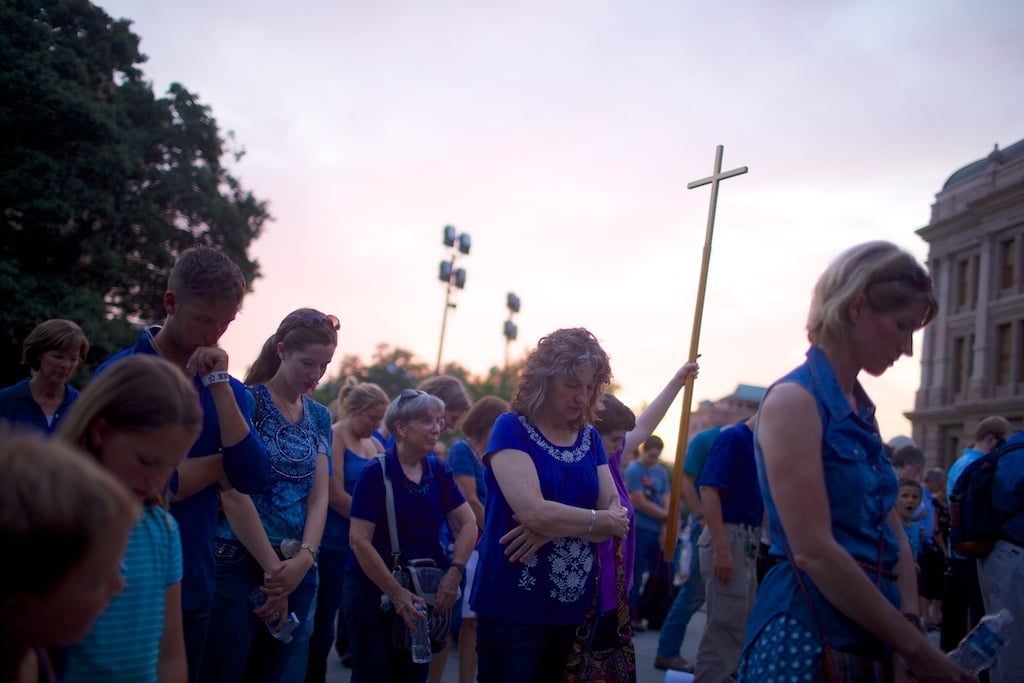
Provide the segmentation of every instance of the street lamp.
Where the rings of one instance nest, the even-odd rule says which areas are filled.
[[[509,351],[510,343],[517,339],[518,331],[517,325],[513,322],[513,316],[520,311],[521,302],[518,296],[512,292],[507,293],[506,306],[509,312],[508,319],[504,322],[503,333],[506,341],[505,346],[505,357],[504,370],[502,374],[502,393],[504,396],[509,368]]]
[[[457,252],[467,256],[470,252],[471,240],[469,233],[457,234],[456,229],[450,225],[446,225],[443,231],[443,245],[452,250],[450,259],[440,261],[439,280],[446,284],[446,295],[435,374],[440,374],[441,363],[448,311],[456,308],[456,304],[451,301],[452,286],[463,290],[466,280],[466,271],[462,268],[455,269],[456,258]]]

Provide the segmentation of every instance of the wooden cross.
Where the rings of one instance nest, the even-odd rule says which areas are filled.
[[[699,337],[703,310],[715,217],[719,184],[722,180],[746,173],[749,169],[745,166],[724,172],[720,171],[724,147],[719,144],[716,148],[715,166],[712,175],[686,184],[689,190],[711,183],[711,198],[695,310],[688,361],[696,362],[698,355]],[[664,558],[673,558],[676,544],[681,491],[687,447],[694,377],[690,376],[686,381],[673,470],[673,478],[668,515],[669,525],[665,535]]]

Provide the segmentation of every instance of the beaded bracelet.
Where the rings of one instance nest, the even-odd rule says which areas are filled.
[[[215,371],[206,375],[201,379],[204,386],[209,386],[216,383],[230,382],[230,374],[225,371]]]

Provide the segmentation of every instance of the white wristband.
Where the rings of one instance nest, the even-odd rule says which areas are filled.
[[[201,379],[204,386],[209,386],[216,383],[230,382],[230,376],[228,372],[224,371],[215,371],[208,374]]]
[[[595,525],[596,519],[596,510],[591,508],[590,513],[590,522],[588,527],[587,532],[588,533],[592,532]]]

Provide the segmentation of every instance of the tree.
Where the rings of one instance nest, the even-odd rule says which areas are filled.
[[[258,264],[248,258],[247,249],[270,218],[265,201],[258,200],[229,173],[221,161],[226,152],[239,161],[242,151],[228,149],[208,106],[178,83],[171,85],[166,96],[157,99],[138,66],[146,60],[128,20],[115,20],[86,0],[8,0],[0,4],[0,202],[0,348],[0,386],[11,383],[25,374],[16,364],[22,338],[36,324],[49,317],[66,317],[81,324],[94,347],[94,359],[102,359],[134,337],[130,323],[163,319],[162,297],[170,268],[181,251],[196,244],[220,248],[239,265],[250,284],[259,275]]]

